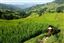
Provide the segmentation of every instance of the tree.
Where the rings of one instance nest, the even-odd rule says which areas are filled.
[[[61,6],[57,7],[56,11],[59,12],[64,12],[64,6]]]

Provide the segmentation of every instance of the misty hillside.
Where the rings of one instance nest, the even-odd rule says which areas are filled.
[[[56,0],[54,1],[49,3],[43,4],[31,4],[19,5],[12,5],[4,4],[0,4],[0,14],[1,12],[0,18],[5,19],[14,19],[25,18],[33,14],[38,14],[36,15],[40,16],[45,13],[53,13],[57,12],[58,13],[62,12],[63,14],[64,10],[64,2],[63,4],[64,0],[58,0],[60,1]],[[31,6],[32,6],[32,7],[31,8]],[[1,9],[2,9],[2,10],[1,11]],[[6,11],[6,9],[7,9],[7,10]],[[15,11],[12,11],[13,10]]]
[[[64,0],[58,0],[60,1],[56,0],[54,1],[49,3],[37,5],[33,7],[26,9],[25,10],[25,11],[30,13],[34,12],[38,12],[38,15],[40,12],[40,14],[48,12],[52,12],[51,13],[58,11],[56,12],[64,12]]]
[[[12,5],[6,4],[4,4],[0,3],[0,9],[5,9],[14,10],[18,10],[21,9],[17,7]]]
[[[56,0],[53,2],[60,4],[64,3],[64,0]]]
[[[24,9],[32,7],[37,5],[38,4],[29,3],[29,4],[17,5],[13,5],[19,8]]]
[[[0,3],[0,9],[4,9],[15,10],[20,10],[32,7],[32,6],[36,6],[38,4],[30,4],[32,3],[28,4],[20,5],[19,4],[15,5],[11,4],[13,5],[9,4],[4,4]]]

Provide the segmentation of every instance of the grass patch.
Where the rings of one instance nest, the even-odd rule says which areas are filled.
[[[63,38],[64,33],[63,35],[64,31],[64,13],[47,13],[45,14],[41,15],[43,16],[37,17],[28,17],[23,19],[11,20],[0,20],[0,42],[3,43],[20,43],[25,41],[29,39],[42,33],[44,34],[44,30],[47,29],[48,25],[50,24],[54,26],[59,28],[60,30],[61,28],[61,33],[59,33],[58,43],[61,39],[61,42],[63,43],[64,39]],[[30,43],[32,43],[33,40],[34,41],[33,39],[31,42],[30,40]],[[50,39],[52,39],[51,37]],[[39,34],[39,32],[40,32],[40,33]],[[53,40],[53,42],[54,42],[54,41]],[[35,42],[35,43],[36,43],[37,42]]]

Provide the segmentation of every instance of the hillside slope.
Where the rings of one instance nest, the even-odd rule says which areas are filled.
[[[33,40],[29,40],[30,39],[39,35],[39,34],[43,33],[43,34],[45,34],[45,31],[44,30],[47,29],[48,25],[50,24],[58,28],[62,31],[59,33],[59,35],[58,35],[59,38],[58,38],[58,40],[56,40],[57,37],[53,36],[52,38],[50,38],[51,42],[52,40],[51,39],[53,39],[53,37],[54,37],[54,39],[55,41],[52,41],[58,43],[59,41],[62,43],[64,42],[64,34],[63,34],[64,33],[64,13],[47,13],[39,17],[37,17],[35,16],[35,17],[33,17],[31,16],[31,17],[28,17],[23,19],[17,19],[17,20],[0,20],[0,42],[2,42],[2,43],[11,43],[12,42],[12,43],[21,43],[28,40],[29,40],[28,42],[25,43],[37,43],[37,42],[35,42],[36,40],[34,39]],[[49,43],[52,43],[48,41]],[[33,41],[34,41],[34,42]]]
[[[26,11],[26,12],[31,14],[32,13],[38,13],[40,15],[43,13],[47,13],[47,12],[51,13],[58,12],[64,12],[64,0],[58,0],[60,1],[56,0],[54,1],[49,3],[38,5],[35,6],[24,10]]]
[[[5,4],[0,3],[0,9],[4,9],[13,10],[19,10],[21,9],[13,5]]]
[[[59,3],[61,2],[57,3],[59,2],[50,2],[52,3],[42,4],[44,5],[39,5],[29,8],[25,10],[27,14],[26,15],[29,14],[26,18],[22,18],[20,17],[20,19],[17,18],[20,16],[26,16],[25,15],[25,13],[20,11],[21,12],[8,10],[1,10],[0,13],[0,17],[3,17],[4,19],[0,19],[0,43],[38,43],[38,39],[42,39],[49,25],[51,25],[58,28],[59,30],[60,28],[60,32],[56,35],[53,36],[53,35],[49,37],[49,38],[46,43],[64,43],[64,12],[63,14],[64,10],[64,3]],[[11,18],[14,17],[14,20],[6,20],[5,21],[5,17],[9,19],[11,16]],[[6,8],[4,7],[5,9],[9,9],[6,7]],[[0,8],[2,9],[2,7]],[[15,19],[16,17],[17,19]]]
[[[58,27],[58,29],[60,29],[61,31],[60,33],[58,33],[58,35],[56,36],[56,35],[53,35],[48,38],[48,40],[46,41],[46,43],[64,43],[64,34],[63,33],[64,33],[64,13],[49,13],[49,14],[42,15],[42,16],[36,19],[37,21],[35,22],[46,23],[46,24],[52,24],[53,26]],[[38,43],[38,39],[43,39],[43,37],[46,34],[46,32],[42,33],[41,35],[35,37],[30,39],[26,41],[24,43]],[[34,18],[35,19],[35,18]],[[38,19],[38,20],[37,19]],[[43,29],[43,28],[42,28]]]

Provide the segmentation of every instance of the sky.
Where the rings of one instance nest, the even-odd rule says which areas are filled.
[[[37,4],[41,4],[53,1],[54,0],[0,0],[0,3],[9,4],[21,4],[32,3]]]

